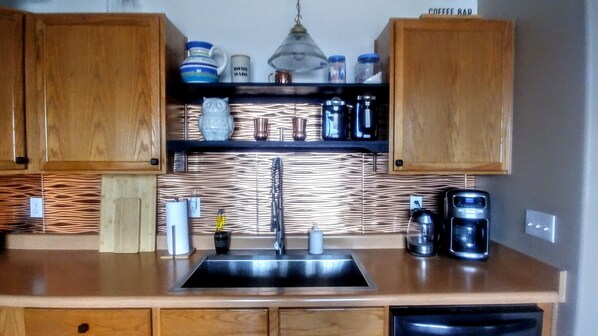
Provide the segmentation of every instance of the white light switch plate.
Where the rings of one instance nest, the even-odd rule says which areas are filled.
[[[526,212],[525,229],[525,233],[554,243],[555,241],[556,217],[557,216],[527,209]]]

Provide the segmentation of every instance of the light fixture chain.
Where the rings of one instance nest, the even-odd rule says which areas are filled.
[[[297,14],[295,18],[295,22],[298,24],[300,24],[302,16],[301,15],[301,9],[300,0],[297,0],[296,8],[297,10]]]

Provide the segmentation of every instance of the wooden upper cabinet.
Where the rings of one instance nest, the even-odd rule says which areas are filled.
[[[39,137],[40,171],[111,172],[123,172],[158,173],[165,172],[165,104],[167,73],[183,61],[185,52],[185,38],[163,15],[145,14],[45,14],[36,16],[30,27],[33,31],[32,50],[35,54],[30,73],[32,85],[28,85],[28,93],[34,105],[32,109],[36,122],[32,127]]]
[[[391,93],[390,97],[389,172],[401,174],[420,174],[424,173],[447,174],[455,173],[476,174],[507,174],[510,170],[512,119],[513,45],[513,24],[508,21],[494,21],[478,19],[448,19],[425,18],[421,19],[392,19],[376,41],[376,51],[381,54],[382,63],[389,80]]]
[[[23,171],[27,168],[26,161],[25,124],[24,93],[24,14],[15,11],[0,9],[0,131],[0,173],[12,173]]]

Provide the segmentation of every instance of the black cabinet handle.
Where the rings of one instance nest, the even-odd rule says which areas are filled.
[[[399,167],[403,166],[403,160],[396,160],[395,163],[396,166]]]
[[[87,323],[81,323],[77,328],[78,333],[81,334],[87,333],[89,330],[89,324]]]
[[[28,163],[28,159],[25,157],[16,157],[15,159],[15,163],[18,164],[26,164]]]
[[[153,165],[158,165],[159,163],[159,159],[155,158],[153,158],[150,160],[150,164]]]

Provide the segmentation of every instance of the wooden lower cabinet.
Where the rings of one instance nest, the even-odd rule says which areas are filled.
[[[363,336],[382,336],[387,335],[387,310],[383,307],[375,308],[321,308],[301,309],[297,308],[243,309],[160,309],[158,327],[154,336],[209,336],[213,335],[274,336],[333,336],[337,335],[348,336],[356,335]]]
[[[0,336],[25,336],[24,315],[24,308],[5,307],[0,307]]]
[[[159,320],[159,333],[155,336],[204,336],[221,335],[268,336],[268,309],[255,309],[161,309]]]
[[[179,308],[165,309],[156,308],[150,309],[56,309],[0,307],[0,336],[75,336],[79,335],[100,336],[211,336],[215,335],[224,336],[352,336],[388,336],[389,315],[387,307],[343,308],[250,308],[236,309],[214,308],[189,309]],[[544,311],[544,316],[542,336],[554,336],[555,324],[555,304],[538,304]]]
[[[556,335],[556,316],[555,316],[557,304],[548,303],[538,304],[538,305],[544,312],[543,317],[542,332],[542,336],[549,336]]]
[[[39,336],[73,336],[77,335],[96,336],[151,336],[151,309],[41,309],[27,308],[25,311],[25,327],[26,335]]]
[[[387,310],[381,306],[374,308],[341,308],[319,309],[279,309],[279,336],[346,336],[381,336],[386,335],[387,328]]]

